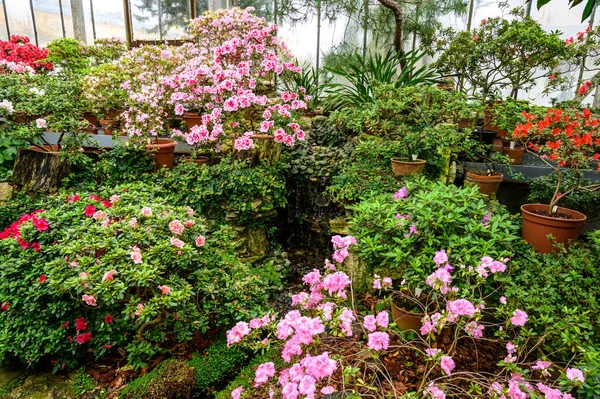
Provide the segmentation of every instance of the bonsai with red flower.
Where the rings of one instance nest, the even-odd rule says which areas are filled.
[[[595,191],[600,189],[600,184],[583,185],[578,177],[571,188],[563,192],[562,187],[564,183],[562,173],[565,167],[580,172],[587,170],[600,170],[600,119],[594,117],[589,109],[577,110],[568,110],[549,108],[545,115],[539,116],[531,113],[523,112],[525,122],[517,125],[513,133],[513,139],[523,144],[527,151],[535,155],[556,173],[557,183],[554,193],[548,205],[534,204],[526,204],[521,207],[524,219],[523,237],[542,252],[554,251],[553,242],[546,237],[551,233],[557,242],[567,243],[568,239],[576,239],[585,223],[586,216],[574,210],[558,207],[559,201],[576,191]],[[542,217],[546,227],[559,224],[555,230],[531,231],[528,222]],[[545,242],[540,247],[530,240]]]

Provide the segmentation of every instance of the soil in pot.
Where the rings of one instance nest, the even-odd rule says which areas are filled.
[[[392,170],[395,175],[399,176],[403,176],[421,174],[423,170],[427,160],[420,160],[410,161],[407,159],[398,159],[392,158],[391,160]]]
[[[154,153],[155,161],[157,169],[163,167],[169,168],[173,168],[174,155],[175,147],[177,146],[177,142],[173,140],[169,139],[161,138],[151,139],[150,138],[146,146],[149,150]]]
[[[465,186],[471,186],[476,185],[480,193],[486,195],[491,196],[496,194],[501,183],[503,179],[503,175],[499,172],[495,172],[491,175],[481,172],[467,172],[465,180]]]
[[[511,165],[520,165],[525,149],[523,148],[524,147],[516,146],[512,149],[510,147],[506,146],[503,149],[503,153],[509,157]]]
[[[398,304],[394,301],[392,301],[391,312],[393,321],[397,324],[398,328],[404,331],[409,330],[419,331],[422,325],[422,319],[426,314],[416,312],[412,312],[408,311],[403,307],[401,303]]]
[[[541,253],[550,253],[555,251],[553,241],[548,238],[549,233],[553,236],[557,243],[568,244],[569,240],[576,240],[579,236],[585,224],[587,218],[584,214],[567,208],[558,207],[557,212],[549,215],[548,205],[540,204],[526,204],[521,206],[521,211],[523,219],[522,237],[526,241],[533,245],[536,250]]]

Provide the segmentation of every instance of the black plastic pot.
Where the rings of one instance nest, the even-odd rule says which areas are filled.
[[[494,130],[475,129],[470,136],[474,139],[479,141],[484,144],[488,145],[492,145],[496,136],[498,132]]]

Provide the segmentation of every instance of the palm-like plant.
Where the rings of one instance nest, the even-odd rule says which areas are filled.
[[[364,57],[362,53],[356,51],[349,56],[344,66],[324,68],[328,71],[346,80],[344,83],[329,83],[325,89],[328,96],[325,102],[328,108],[336,110],[342,107],[359,105],[368,102],[374,102],[374,87],[381,84],[393,84],[396,88],[404,86],[413,86],[421,84],[433,84],[442,82],[440,75],[433,69],[425,65],[418,67],[419,62],[427,53],[409,51],[403,55],[399,55],[391,48],[384,54],[368,52]]]

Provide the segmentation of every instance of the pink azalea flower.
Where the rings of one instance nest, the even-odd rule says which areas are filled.
[[[566,371],[566,376],[569,380],[583,383],[585,380],[584,376],[582,371],[576,368],[567,368]]]
[[[130,226],[131,227],[137,227],[138,225],[137,218],[133,217],[128,223]]]
[[[247,335],[251,332],[248,323],[242,322],[238,322],[235,326],[226,333],[227,339],[227,344],[228,348],[231,344],[233,344],[241,342],[242,338]]]
[[[36,127],[41,129],[42,128],[46,128],[47,126],[47,122],[46,120],[42,118],[37,118],[35,122],[36,123]]]
[[[499,300],[501,304],[506,304],[507,302],[507,300],[505,296],[501,296]]]
[[[442,251],[437,251],[433,259],[436,264],[436,265],[440,266],[446,264],[448,261],[448,257],[445,250],[440,250]]]
[[[205,245],[205,241],[206,241],[204,236],[199,236],[195,238],[195,244],[197,247],[201,247],[201,246]]]
[[[385,288],[391,288],[393,284],[392,281],[393,280],[389,277],[384,277],[382,280],[382,286]]]
[[[455,364],[451,356],[442,356],[441,359],[441,367],[447,375],[450,375],[452,371],[455,367]]]
[[[231,395],[232,399],[240,399],[241,395],[244,390],[244,388],[243,387],[239,387],[232,391]]]
[[[436,399],[446,399],[446,397],[445,393],[434,385],[429,385],[424,391],[424,393]]]
[[[383,311],[379,313],[378,313],[376,317],[376,321],[379,326],[383,328],[388,328],[389,324],[389,316],[387,312],[388,311]]]
[[[376,324],[376,320],[374,316],[372,315],[368,315],[364,317],[364,319],[363,324],[364,328],[370,332],[375,332],[377,328]]]
[[[132,261],[133,259],[134,264],[140,264],[143,262],[142,257],[141,251],[138,246],[134,246],[131,251],[131,254],[130,254]]]
[[[515,310],[511,319],[510,320],[513,325],[518,326],[523,326],[527,323],[528,317],[527,313],[521,310],[517,309],[518,310]]]
[[[180,235],[183,233],[184,229],[184,225],[178,220],[174,220],[169,223],[169,227],[170,231],[174,234]]]
[[[413,234],[418,235],[419,233],[416,227],[416,224],[414,223],[410,226],[409,233],[406,234],[407,239],[408,238]]]
[[[110,200],[111,204],[113,204],[119,201],[120,199],[121,198],[117,195],[112,195],[109,200]]]
[[[399,199],[403,199],[407,197],[407,190],[406,186],[404,186],[394,194],[394,200],[398,201]]]
[[[107,272],[103,275],[102,281],[110,281],[114,279],[114,274],[118,273],[117,272],[116,270],[111,270]]]
[[[82,294],[82,299],[87,305],[92,306],[97,306],[96,300],[93,295],[88,295],[84,294],[83,296]]]
[[[171,288],[165,285],[160,285],[157,287],[161,290],[161,294],[164,295],[170,295],[171,293]]]
[[[378,351],[383,350],[387,350],[389,345],[389,335],[384,332],[375,332],[368,335],[368,341],[367,346],[373,350]]]
[[[465,299],[459,299],[452,301],[448,301],[446,305],[446,310],[452,314],[459,316],[464,316],[464,315],[472,317],[477,311],[474,306],[471,302]]]
[[[181,240],[174,237],[171,237],[170,240],[171,244],[177,248],[183,248],[184,244],[185,243]]]
[[[441,350],[437,348],[428,348],[425,350],[426,356],[430,357],[434,357],[441,352]]]
[[[255,386],[257,387],[267,382],[270,378],[274,376],[276,371],[273,362],[269,362],[259,365],[255,373]]]
[[[147,207],[143,207],[141,211],[141,214],[148,217],[152,215],[152,211],[151,208]]]

